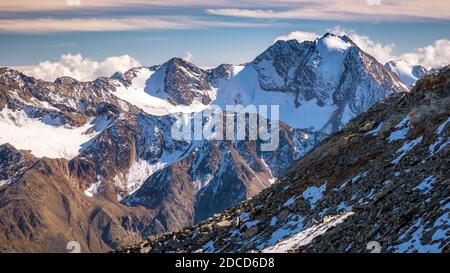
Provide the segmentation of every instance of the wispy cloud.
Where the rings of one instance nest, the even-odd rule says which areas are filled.
[[[319,37],[319,34],[313,32],[299,31],[295,31],[285,35],[283,35],[278,37],[273,41],[275,42],[279,40],[287,41],[288,40],[296,40],[300,42],[307,41],[312,41]]]
[[[267,0],[256,1],[252,0],[175,0],[171,1],[161,0],[61,0],[42,0],[38,1],[20,0],[1,0],[0,5],[0,32],[25,33],[65,32],[120,31],[162,29],[182,29],[224,27],[252,27],[274,25],[280,24],[281,20],[288,19],[338,20],[345,21],[415,20],[438,19],[450,20],[450,2],[446,0],[423,1],[419,0]],[[260,19],[278,19],[276,20],[266,20],[263,24]],[[235,17],[234,21],[223,17]]]
[[[309,1],[295,0],[290,1],[292,8],[276,9],[277,8],[266,9],[251,9],[233,8],[207,9],[207,13],[217,15],[248,18],[269,19],[301,19],[332,20],[348,21],[355,20],[359,21],[386,20],[394,21],[407,20],[442,19],[450,20],[450,2],[446,0],[425,1],[419,0],[347,0],[343,1],[339,0],[318,0],[313,2]]]
[[[165,6],[169,7],[192,6],[203,6],[208,5],[219,6],[228,5],[232,1],[222,0],[211,1],[209,0],[174,0],[170,1],[164,0],[92,0],[41,0],[37,1],[23,0],[2,0],[0,3],[0,10],[12,12],[35,11],[49,11],[93,9],[108,8],[114,8],[138,6]]]
[[[88,32],[111,31],[145,30],[160,29],[180,29],[203,28],[228,27],[261,27],[269,25],[263,23],[241,22],[216,21],[204,20],[180,16],[171,16],[151,17],[142,16],[138,17],[95,18],[48,19],[0,19],[0,32],[7,33],[43,33],[66,32]]]
[[[400,58],[405,60],[412,64],[420,64],[427,68],[431,68],[444,66],[450,64],[450,40],[442,39],[436,41],[432,44],[417,49],[410,53],[401,54]]]
[[[101,61],[83,57],[81,54],[65,54],[60,57],[58,61],[51,61],[49,60],[43,61],[36,65],[29,66],[15,67],[17,69],[30,76],[49,81],[52,81],[59,77],[66,76],[72,77],[81,81],[86,81],[93,80],[99,77],[106,76],[110,76],[117,71],[124,72],[134,67],[140,66],[142,64],[137,60],[128,55],[116,56],[108,57]]]
[[[188,51],[184,54],[186,55],[182,58],[188,62],[192,62],[194,59],[193,54],[190,52]]]

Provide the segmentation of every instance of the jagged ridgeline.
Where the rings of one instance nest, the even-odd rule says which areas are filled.
[[[156,238],[152,238],[121,250],[125,252],[250,252],[365,252],[370,242],[376,241],[382,252],[449,252],[450,206],[450,65],[438,73],[423,77],[410,93],[399,93],[377,103],[366,112],[353,119],[341,130],[332,135],[291,166],[278,182],[252,198],[197,225]]]
[[[242,65],[222,65],[216,68],[205,70],[176,57],[161,65],[149,67],[139,67],[90,82],[80,82],[66,76],[50,82],[35,79],[8,68],[0,68],[0,251],[22,251],[31,252],[45,251],[63,252],[68,241],[78,241],[83,252],[111,250],[125,244],[131,244],[151,235],[159,235],[194,225],[259,193],[273,184],[297,160],[330,134],[336,131],[377,102],[393,94],[408,92],[408,87],[394,72],[393,66],[388,69],[362,50],[349,37],[328,34],[314,41],[278,41],[252,61]],[[253,105],[280,105],[280,138],[278,149],[271,152],[261,151],[259,141],[245,141],[175,140],[171,134],[171,127],[184,113],[201,112],[213,104],[222,107],[230,104]],[[324,186],[318,179],[317,190],[329,189],[331,181]],[[328,167],[319,166],[324,173]]]

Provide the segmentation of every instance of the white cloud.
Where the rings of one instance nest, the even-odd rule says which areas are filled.
[[[192,53],[188,51],[185,53],[185,57],[184,55],[183,59],[188,62],[192,62],[194,58],[193,57]]]
[[[367,36],[354,34],[349,36],[358,46],[366,52],[373,56],[380,62],[384,64],[390,60],[392,60],[393,55],[393,51],[396,45],[392,44],[383,44],[372,40]]]
[[[414,52],[402,54],[399,58],[407,61],[412,64],[420,64],[429,69],[444,66],[450,64],[450,40],[443,39],[435,41],[432,45],[428,45],[424,47],[417,49]]]
[[[382,5],[381,0],[366,0],[366,1],[369,6],[378,6]]]
[[[103,76],[110,76],[117,71],[124,72],[134,67],[141,66],[140,62],[128,55],[108,57],[101,61],[100,62],[92,59],[83,57],[81,54],[66,54],[61,56],[58,61],[54,62],[47,60],[33,66],[24,67],[19,70],[28,75],[37,78],[49,81],[53,81],[57,78],[63,76],[69,76],[81,81],[90,81]]]
[[[287,35],[283,35],[276,38],[275,41],[282,40],[292,40],[294,39],[300,41],[298,42],[308,41],[312,41],[319,37],[319,36],[317,33],[301,31],[295,31],[293,32],[292,32]]]
[[[70,6],[80,6],[81,4],[81,0],[66,0],[67,5]]]

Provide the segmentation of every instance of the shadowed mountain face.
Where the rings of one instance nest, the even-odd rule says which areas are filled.
[[[172,59],[160,66],[135,68],[125,73],[116,73],[110,78],[101,78],[91,82],[80,82],[68,77],[59,78],[52,83],[34,79],[8,68],[0,68],[0,251],[38,251],[63,252],[68,241],[79,241],[83,251],[104,251],[137,241],[147,236],[180,229],[194,224],[235,205],[271,186],[295,161],[303,156],[330,133],[340,128],[352,118],[376,102],[394,93],[406,91],[402,82],[374,59],[362,51],[350,39],[329,34],[314,42],[299,43],[295,41],[278,42],[250,63],[242,66],[223,65],[211,70],[204,70],[180,59]],[[230,141],[226,140],[174,140],[171,134],[172,125],[183,118],[182,113],[201,112],[213,104],[221,106],[232,104],[280,105],[280,144],[275,151],[261,151],[261,140]]]
[[[448,234],[450,230],[449,216],[450,188],[450,65],[436,74],[429,75],[418,81],[411,93],[395,94],[377,103],[366,112],[353,119],[339,131],[333,134],[292,165],[276,183],[252,198],[197,225],[155,239],[151,238],[131,247],[121,250],[127,252],[254,252],[366,252],[369,242],[376,241],[382,252],[448,252],[450,245]]]

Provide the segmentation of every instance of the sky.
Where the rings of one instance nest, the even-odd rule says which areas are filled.
[[[16,68],[34,76],[50,80],[62,75],[74,76],[81,80],[88,80],[100,76],[107,76],[117,70],[125,70],[133,66],[161,64],[173,57],[181,57],[201,67],[208,68],[224,63],[240,64],[250,61],[265,50],[277,39],[311,40],[330,31],[341,34],[347,33],[359,45],[382,62],[401,58],[413,63],[419,63],[429,68],[450,63],[450,1],[446,0],[294,0],[269,0],[265,1],[249,0],[126,0],[42,0],[38,1],[20,0],[0,0],[0,65]]]

